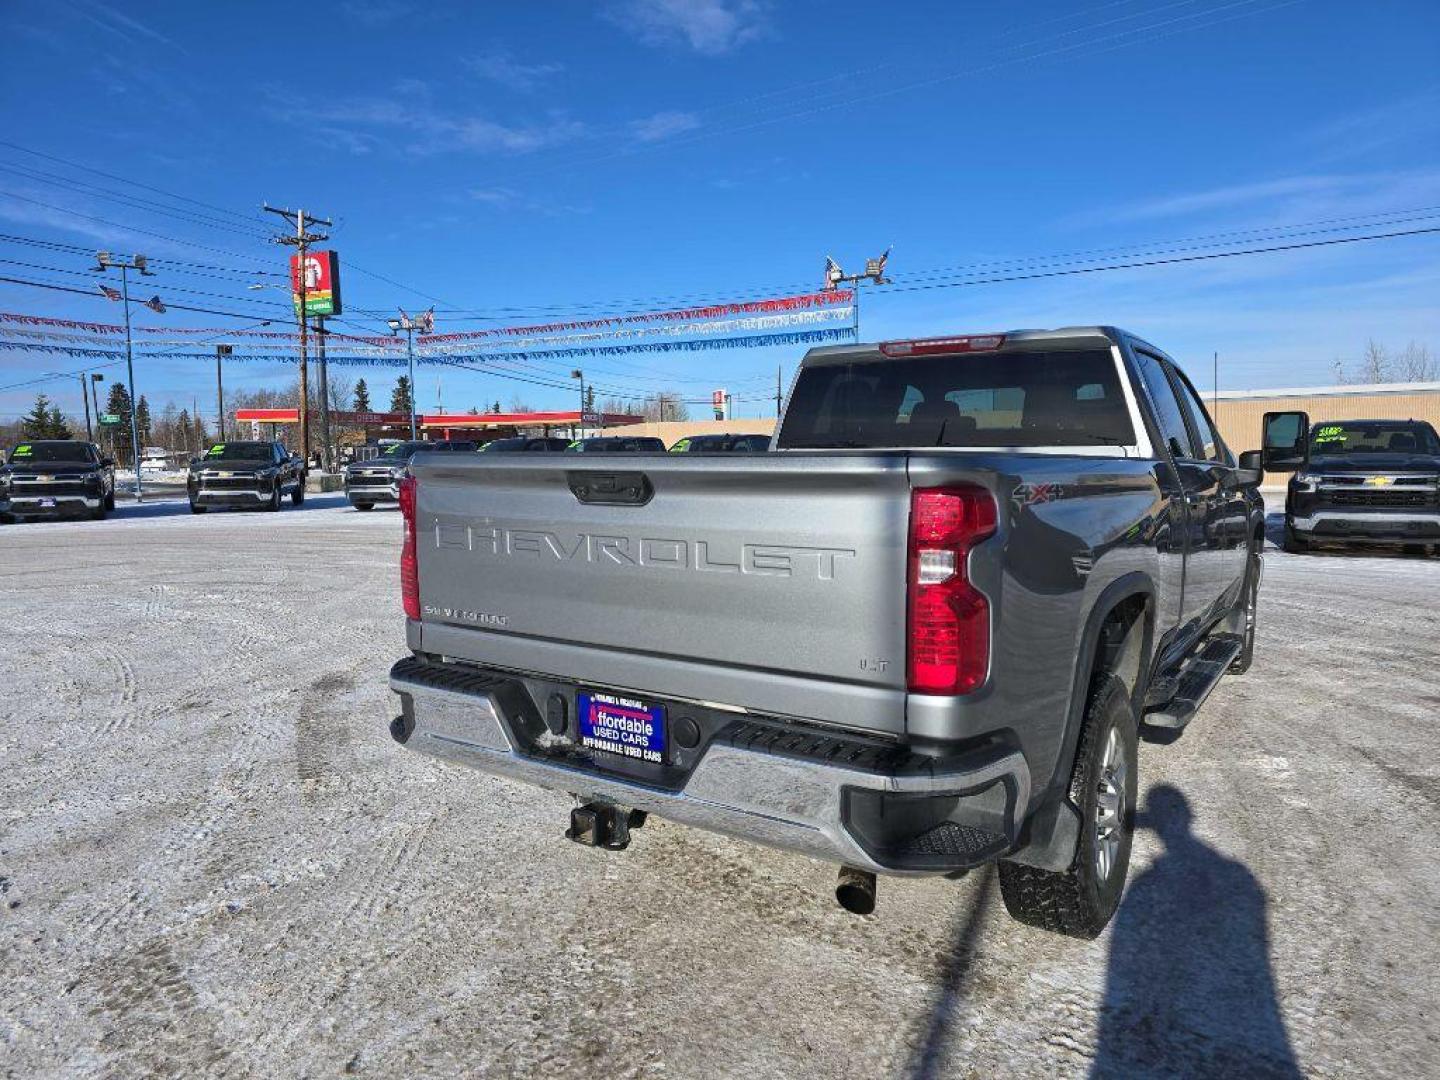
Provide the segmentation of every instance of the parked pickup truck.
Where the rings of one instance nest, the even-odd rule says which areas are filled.
[[[114,461],[101,453],[95,444],[74,440],[33,440],[17,443],[0,467],[0,522],[22,517],[49,517],[83,515],[101,521],[115,505]]]
[[[1440,437],[1429,423],[1412,420],[1350,420],[1319,423],[1309,430],[1309,464],[1291,479],[1286,498],[1284,543],[1287,551],[1306,552],[1315,544],[1357,542],[1402,545],[1414,553],[1424,553],[1431,544],[1440,547]]]
[[[853,912],[873,909],[876,874],[948,874],[997,860],[1004,903],[1020,921],[1085,938],[1099,933],[1114,911],[1126,876],[1137,787],[1137,728],[1172,734],[1186,726],[1223,674],[1250,665],[1262,563],[1261,452],[1236,463],[1184,373],[1156,347],[1115,328],[1092,327],[818,348],[805,355],[769,454],[500,455],[457,460],[417,454],[400,494],[405,523],[401,578],[410,653],[390,671],[402,707],[391,734],[408,748],[576,796],[567,835],[586,844],[622,848],[647,813],[842,864],[837,899]]]
[[[295,506],[301,505],[305,499],[306,466],[302,458],[289,452],[281,443],[272,441],[238,441],[213,444],[205,454],[192,460],[187,473],[187,490],[191,512],[199,515],[214,507],[249,508],[280,511],[284,497],[288,495]]]
[[[394,503],[398,501],[400,480],[406,473],[410,459],[421,450],[443,453],[466,454],[477,452],[479,447],[474,441],[443,440],[439,441],[413,441],[391,444],[377,458],[352,463],[345,468],[343,476],[347,500],[359,511],[371,511],[378,503]]]

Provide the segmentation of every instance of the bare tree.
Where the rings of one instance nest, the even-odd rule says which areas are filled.
[[[1385,345],[1371,338],[1366,344],[1360,359],[1352,370],[1341,358],[1334,361],[1337,380],[1342,384],[1370,384],[1396,382],[1420,382],[1440,380],[1440,361],[1433,355],[1427,345],[1411,340],[1402,352],[1394,352]]]

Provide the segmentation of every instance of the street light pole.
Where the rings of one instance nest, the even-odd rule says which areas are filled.
[[[578,438],[584,438],[585,392],[585,387],[583,371],[579,369],[573,369],[571,375],[572,378],[579,380],[580,394],[580,400],[579,421],[576,429]]]
[[[226,442],[225,427],[225,413],[223,393],[223,385],[222,362],[224,356],[231,355],[233,346],[227,345],[216,345],[216,354],[217,396],[218,424],[218,442]]]
[[[86,423],[87,441],[94,443],[93,430],[91,420],[90,400],[87,388],[89,381],[89,373],[81,372],[78,376],[81,382],[82,394],[82,400],[84,407]]]
[[[414,328],[407,319],[404,327],[407,339],[408,379],[408,399],[410,418],[410,435],[412,442],[418,439],[417,433],[415,369],[413,342]]]
[[[100,270],[119,268],[122,278],[122,298],[124,313],[127,375],[130,398],[130,415],[132,439],[132,455],[135,478],[134,492],[136,503],[141,502],[143,497],[140,464],[140,450],[138,432],[138,401],[135,390],[133,366],[133,353],[128,288],[128,272],[132,269],[138,270],[142,276],[152,276],[144,255],[132,255],[129,261],[116,258],[108,252],[98,252],[97,259]]]
[[[104,375],[99,373],[93,373],[89,376],[90,390],[90,400],[93,405],[93,409],[97,424],[99,424],[100,416],[100,412],[98,404],[98,393],[96,388],[98,383],[104,381]],[[112,457],[113,455],[113,435],[112,433],[111,446]]]

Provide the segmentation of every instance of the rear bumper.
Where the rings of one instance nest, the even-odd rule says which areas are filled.
[[[1411,542],[1440,539],[1440,510],[1416,510],[1412,511],[1390,510],[1355,510],[1346,509],[1315,509],[1303,515],[1291,515],[1288,520],[1292,531],[1313,539],[1351,539],[1373,541]]]
[[[896,768],[865,767],[865,747],[819,732],[739,717],[711,741],[678,789],[662,788],[589,768],[573,754],[553,755],[520,732],[525,718],[514,716],[514,682],[502,673],[406,658],[392,668],[390,685],[402,698],[403,713],[392,725],[392,735],[407,747],[429,755],[574,796],[643,810],[676,822],[880,873],[899,874],[945,873],[993,860],[1016,847],[1023,809],[1030,803],[1030,775],[1022,754],[989,743],[960,757],[933,759],[897,752],[906,764]]]

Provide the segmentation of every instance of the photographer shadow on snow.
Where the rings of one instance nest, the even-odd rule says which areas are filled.
[[[1231,1077],[1297,1078],[1301,1076],[1282,1017],[1270,963],[1266,894],[1248,868],[1201,841],[1191,830],[1192,811],[1184,795],[1170,784],[1151,787],[1136,828],[1150,828],[1160,837],[1165,849],[1154,863],[1131,881],[1112,924],[1106,990],[1100,1018],[1093,1078],[1173,1075]]]

